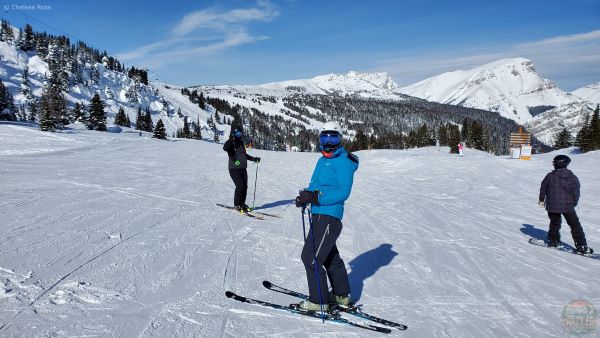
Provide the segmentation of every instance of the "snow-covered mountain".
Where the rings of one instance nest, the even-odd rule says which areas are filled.
[[[575,96],[585,100],[589,101],[594,104],[600,103],[600,82],[596,82],[581,88],[576,89],[571,93]]]
[[[496,112],[521,124],[542,111],[555,107],[577,103],[582,100],[559,89],[553,82],[538,75],[533,64],[530,60],[522,58],[512,58],[500,60],[467,70],[460,70],[444,73],[424,80],[408,86],[397,89],[398,92],[432,101],[488,110]]]
[[[531,132],[537,138],[546,144],[552,146],[555,142],[556,135],[565,128],[575,137],[577,132],[581,129],[585,121],[586,116],[592,112],[593,107],[591,103],[587,101],[579,101],[557,107],[534,117],[523,124],[527,130]]]
[[[106,63],[99,63],[80,60],[81,64],[81,81],[77,83],[70,83],[64,95],[71,107],[77,102],[86,106],[97,92],[105,104],[108,125],[112,124],[118,111],[121,106],[131,121],[135,122],[138,108],[150,110],[154,124],[161,118],[165,125],[168,135],[172,135],[183,126],[184,116],[188,117],[190,122],[199,120],[205,137],[212,138],[212,132],[206,125],[207,118],[211,115],[210,107],[208,111],[200,109],[197,105],[190,105],[188,100],[166,90],[164,85],[160,84],[155,86],[151,83],[146,85],[122,72],[111,70]],[[13,44],[2,41],[0,45],[0,74],[2,81],[13,95],[16,106],[26,108],[29,98],[22,92],[24,68],[28,68],[29,87],[34,98],[39,98],[42,93],[42,89],[50,73],[48,62],[39,56],[35,51],[27,52],[20,50]]]
[[[360,73],[355,71],[351,71],[346,74],[328,74],[315,77],[311,79],[292,80],[273,83],[269,83],[257,86],[259,89],[268,89],[281,91],[302,92],[310,94],[321,94],[358,95],[365,98],[369,98],[390,99],[395,100],[403,98],[392,91],[399,87],[391,76],[385,72],[375,73]]]

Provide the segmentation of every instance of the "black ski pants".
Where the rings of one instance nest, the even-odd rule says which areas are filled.
[[[236,206],[241,206],[245,204],[247,195],[248,183],[248,177],[246,169],[229,169],[229,173],[235,185],[234,204]]]
[[[572,211],[567,213],[558,213],[548,212],[548,214],[550,221],[548,236],[548,241],[560,241],[560,232],[562,220],[561,215],[564,216],[567,223],[570,227],[572,236],[576,246],[587,246],[585,234],[575,211]]]
[[[336,245],[336,241],[340,234],[342,229],[342,225],[341,221],[334,217],[328,215],[314,214],[312,217],[312,228],[307,237],[302,251],[301,258],[305,266],[307,276],[309,292],[309,300],[313,303],[318,304],[322,301],[319,295],[319,283],[323,304],[329,304],[328,278],[331,284],[333,293],[339,296],[349,295],[350,291],[348,276],[344,263],[340,256]],[[315,254],[316,254],[318,277],[318,282],[315,274],[315,267],[314,262]]]

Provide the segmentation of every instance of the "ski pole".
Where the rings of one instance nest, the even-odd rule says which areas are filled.
[[[258,163],[256,163],[256,170],[255,179],[254,192],[253,201],[252,210],[254,210],[255,206],[255,201],[256,191],[257,181],[258,167]]]
[[[319,295],[321,313],[321,317],[324,323],[323,299],[322,292],[321,294],[320,279],[318,273],[317,260],[315,247],[314,234],[311,218],[312,214],[310,210],[308,211],[309,225],[309,233],[311,236],[312,245],[313,249],[313,253],[315,272],[315,277],[317,284]],[[302,210],[302,214],[303,232],[305,241],[306,243],[305,222],[304,220],[305,216],[305,212],[306,206],[303,206]]]

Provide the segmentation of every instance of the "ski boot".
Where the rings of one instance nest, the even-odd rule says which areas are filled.
[[[351,306],[350,298],[348,295],[340,296],[330,293],[329,296],[329,303],[336,306],[349,307]]]
[[[308,300],[303,300],[298,304],[297,308],[302,311],[311,312],[320,312],[321,310],[321,305],[317,303],[313,303]],[[327,304],[323,304],[323,311],[325,312],[329,311],[329,305]]]
[[[253,211],[253,209],[246,204],[243,204],[242,206],[244,214],[245,213],[247,213]]]
[[[234,210],[235,210],[241,213],[246,213],[248,212],[247,207],[248,206],[242,205],[236,205],[235,207],[234,205]]]
[[[559,241],[548,241],[547,246],[550,247],[555,247],[555,248],[560,246],[561,242]]]

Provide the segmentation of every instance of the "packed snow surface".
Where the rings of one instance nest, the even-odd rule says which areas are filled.
[[[85,336],[120,337],[154,336],[239,337],[350,337],[381,336],[372,332],[237,302],[224,297],[225,290],[286,305],[297,300],[262,288],[263,279],[306,293],[306,278],[300,255],[303,242],[300,211],[291,203],[298,190],[307,185],[319,154],[249,151],[262,158],[259,167],[249,165],[249,204],[253,203],[254,178],[257,172],[256,209],[283,217],[257,220],[217,207],[215,203],[232,204],[233,185],[227,171],[227,157],[220,144],[188,140],[162,141],[132,133],[106,133],[74,130],[58,133],[43,133],[30,126],[0,124],[0,336],[55,337]],[[530,161],[511,160],[467,149],[463,158],[448,154],[448,149],[434,147],[403,151],[359,151],[360,164],[343,221],[344,228],[337,244],[348,269],[353,293],[367,312],[409,325],[408,331],[393,331],[391,336],[420,337],[562,337],[561,311],[573,299],[584,299],[600,307],[600,261],[527,244],[530,237],[545,238],[548,220],[545,212],[537,206],[538,185],[551,167],[551,160],[556,153],[537,155]],[[599,153],[570,154],[574,161],[570,167],[583,183],[578,212],[591,246],[600,249]],[[566,243],[573,244],[566,224],[561,236]]]

